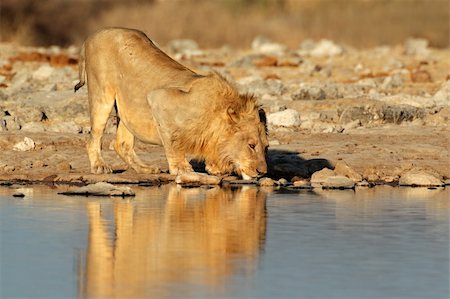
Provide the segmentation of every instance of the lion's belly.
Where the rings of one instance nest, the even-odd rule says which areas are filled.
[[[119,95],[117,99],[117,106],[120,119],[131,133],[138,139],[146,143],[161,145],[162,143],[157,130],[157,125],[152,115],[151,110],[145,98],[141,95],[134,99],[124,96]]]

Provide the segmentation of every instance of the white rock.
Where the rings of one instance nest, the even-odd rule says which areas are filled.
[[[135,192],[129,187],[125,186],[116,186],[112,184],[104,182],[99,182],[94,184],[90,184],[86,186],[80,187],[76,189],[65,192],[61,192],[60,194],[69,195],[83,195],[106,196],[134,196]]]
[[[433,96],[432,99],[437,106],[450,106],[450,79],[442,84],[441,89],[436,92]]]
[[[13,146],[13,150],[18,151],[29,151],[34,149],[35,147],[35,143],[31,138],[27,137],[25,137],[23,141],[17,143]]]
[[[297,126],[301,124],[300,115],[298,111],[291,109],[286,109],[286,110],[278,112],[273,113],[268,115],[267,120],[269,124],[277,126],[281,126],[288,127]]]
[[[51,76],[54,70],[54,68],[48,65],[41,65],[37,70],[33,72],[32,77],[33,80],[37,80],[41,81],[46,80]]]
[[[323,168],[322,170],[314,172],[311,177],[311,182],[312,184],[319,183],[319,184],[324,182],[328,177],[334,176],[336,175],[334,171],[328,168]]]
[[[252,42],[252,49],[256,52],[263,54],[275,55],[280,56],[284,54],[286,52],[287,48],[285,45],[273,42],[269,39],[265,37],[261,36],[257,36]]]
[[[326,39],[322,39],[316,44],[312,50],[311,49],[310,55],[315,57],[326,56],[332,56],[341,55],[344,51],[344,50],[341,46],[337,45],[331,41]]]
[[[410,55],[415,55],[426,56],[428,55],[430,51],[428,48],[428,40],[420,38],[411,38],[405,41],[405,54]]]
[[[443,186],[443,183],[440,178],[439,178],[434,175],[424,171],[411,170],[401,175],[399,182],[399,185],[404,186]]]
[[[336,189],[349,189],[354,188],[355,184],[356,183],[352,180],[344,176],[330,176],[332,177],[328,177],[325,181],[321,183],[321,187],[323,188]]]

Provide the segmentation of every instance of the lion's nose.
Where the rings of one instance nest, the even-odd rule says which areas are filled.
[[[267,167],[263,167],[259,168],[259,166],[256,170],[259,177],[260,176],[265,175],[267,172]]]

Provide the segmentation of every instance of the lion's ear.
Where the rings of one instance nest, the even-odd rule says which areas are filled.
[[[237,123],[239,120],[239,116],[237,112],[232,107],[228,107],[227,109],[227,113],[228,119],[232,122]]]
[[[260,107],[258,111],[259,117],[261,122],[265,125],[267,124],[267,120],[265,111],[261,108]]]

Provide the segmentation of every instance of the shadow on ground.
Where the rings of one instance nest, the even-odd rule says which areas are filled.
[[[302,178],[310,178],[313,173],[324,168],[328,168],[332,169],[334,168],[330,162],[326,159],[305,159],[300,156],[298,152],[283,150],[269,150],[267,156],[268,172],[268,176],[275,179],[286,178],[284,179],[290,180],[295,177]]]
[[[300,156],[298,152],[285,150],[278,150],[270,149],[267,154],[267,159],[268,171],[267,176],[274,179],[284,178],[290,181],[295,177],[307,179],[310,178],[313,173],[324,168],[328,168],[332,169],[334,168],[328,160],[324,159],[305,159]],[[201,161],[190,160],[195,172],[205,172],[205,163]]]

